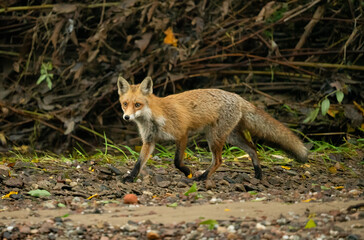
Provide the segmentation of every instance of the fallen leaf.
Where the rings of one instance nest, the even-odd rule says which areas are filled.
[[[362,113],[364,116],[364,109],[363,106],[362,108],[360,104],[359,104],[355,101],[353,101],[353,103]]]
[[[167,36],[164,38],[164,42],[165,44],[174,45],[172,46],[177,47],[177,43],[178,41],[175,37],[173,31],[171,27],[169,27],[165,32],[164,30],[164,34]]]
[[[291,168],[286,166],[281,166],[281,168],[288,170],[292,169]]]
[[[11,195],[18,194],[18,192],[14,191],[12,191],[7,194],[1,197],[1,199],[11,198],[10,197]]]
[[[141,53],[143,53],[143,52],[147,47],[148,46],[153,35],[152,31],[147,33],[143,34],[142,39],[139,40],[135,40],[135,45],[139,48]]]
[[[33,190],[28,192],[28,194],[34,197],[44,197],[52,195],[46,190],[36,189],[38,190]]]
[[[323,186],[320,187],[322,191],[323,190],[330,190],[330,188],[323,185]]]
[[[210,220],[206,220],[200,223],[200,225],[208,225],[208,229],[210,230],[214,229],[215,225],[218,225],[218,222],[216,220],[208,219]]]
[[[305,229],[315,228],[316,226],[316,224],[314,220],[313,219],[309,219],[305,227]]]
[[[6,145],[7,142],[6,139],[4,132],[0,132],[0,143],[1,141],[2,145]]]
[[[223,210],[226,212],[231,211],[231,210],[227,208]]]
[[[189,194],[196,192],[197,192],[197,185],[195,181],[192,186],[191,186],[189,190],[184,193],[185,196],[189,196]]]
[[[344,186],[338,186],[333,188],[339,190],[340,189],[344,189]]]
[[[316,198],[309,198],[311,199],[302,200],[302,202],[306,202],[307,203],[311,201],[316,200]]]
[[[167,207],[173,207],[174,208],[178,206],[178,204],[176,201],[175,203],[169,204],[167,204]]]
[[[328,169],[330,173],[335,174],[337,173],[337,169],[333,166]]]
[[[96,194],[93,195],[87,198],[87,200],[89,200],[93,198],[98,196],[97,192]]]
[[[53,11],[60,14],[61,13],[70,13],[76,11],[77,7],[75,4],[55,4],[53,8]]]
[[[338,110],[333,109],[329,109],[327,113],[328,115],[334,118],[335,118],[336,114],[340,113],[339,112]]]

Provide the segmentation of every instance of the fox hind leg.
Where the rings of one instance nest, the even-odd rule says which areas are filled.
[[[259,159],[257,155],[256,149],[255,146],[251,140],[246,137],[243,130],[235,128],[233,131],[229,136],[227,141],[231,144],[236,146],[240,148],[246,152],[250,157],[252,161],[255,172],[255,178],[260,179],[262,179],[262,171]]]
[[[219,139],[215,138],[207,137],[208,142],[210,150],[212,153],[212,162],[208,169],[201,175],[198,177],[194,179],[198,181],[199,181],[208,179],[219,167],[222,163],[222,152],[226,137],[220,137]]]

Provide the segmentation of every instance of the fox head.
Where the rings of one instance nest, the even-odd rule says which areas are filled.
[[[153,93],[153,83],[151,77],[147,77],[143,80],[141,84],[135,85],[130,85],[123,77],[119,76],[117,83],[118,88],[119,100],[121,104],[122,109],[124,113],[123,118],[124,120],[131,121],[137,120],[141,118],[146,118],[146,119],[151,117],[151,111],[148,105],[148,99]]]

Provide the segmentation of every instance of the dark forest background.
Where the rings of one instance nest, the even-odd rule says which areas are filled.
[[[254,0],[194,1],[190,0],[172,1],[127,0],[123,1],[27,1],[11,0],[0,3],[0,151],[6,151],[21,148],[62,152],[75,146],[81,146],[87,149],[103,146],[106,136],[111,143],[135,145],[140,143],[134,124],[124,123],[116,89],[116,78],[120,74],[131,82],[138,83],[147,76],[154,78],[155,94],[161,96],[197,88],[220,88],[237,93],[262,108],[293,129],[302,137],[327,141],[335,145],[347,140],[351,141],[363,136],[364,94],[364,2],[352,0],[268,1]]]

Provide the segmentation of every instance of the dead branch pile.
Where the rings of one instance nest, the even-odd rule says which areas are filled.
[[[50,1],[41,5],[27,5],[27,1],[14,0],[0,6],[0,59],[1,63],[0,102],[0,139],[5,150],[15,145],[31,146],[37,149],[64,149],[79,143],[90,146],[102,143],[105,136],[117,143],[134,140],[137,136],[133,127],[122,122],[120,106],[117,101],[116,78],[120,73],[127,79],[138,82],[149,74],[154,80],[158,95],[199,87],[218,87],[242,93],[250,100],[254,100],[252,93],[271,100],[270,105],[283,104],[290,110],[285,111],[290,123],[306,120],[300,129],[307,133],[315,125],[326,126],[315,130],[319,132],[327,132],[330,124],[337,127],[332,130],[343,134],[363,128],[364,72],[364,30],[363,5],[358,1],[325,1],[317,0],[284,2],[253,0],[193,1],[189,0],[175,1],[126,0],[115,2],[103,0],[86,1],[82,3]],[[337,119],[328,124],[329,119]],[[319,123],[325,120],[325,125]]]

